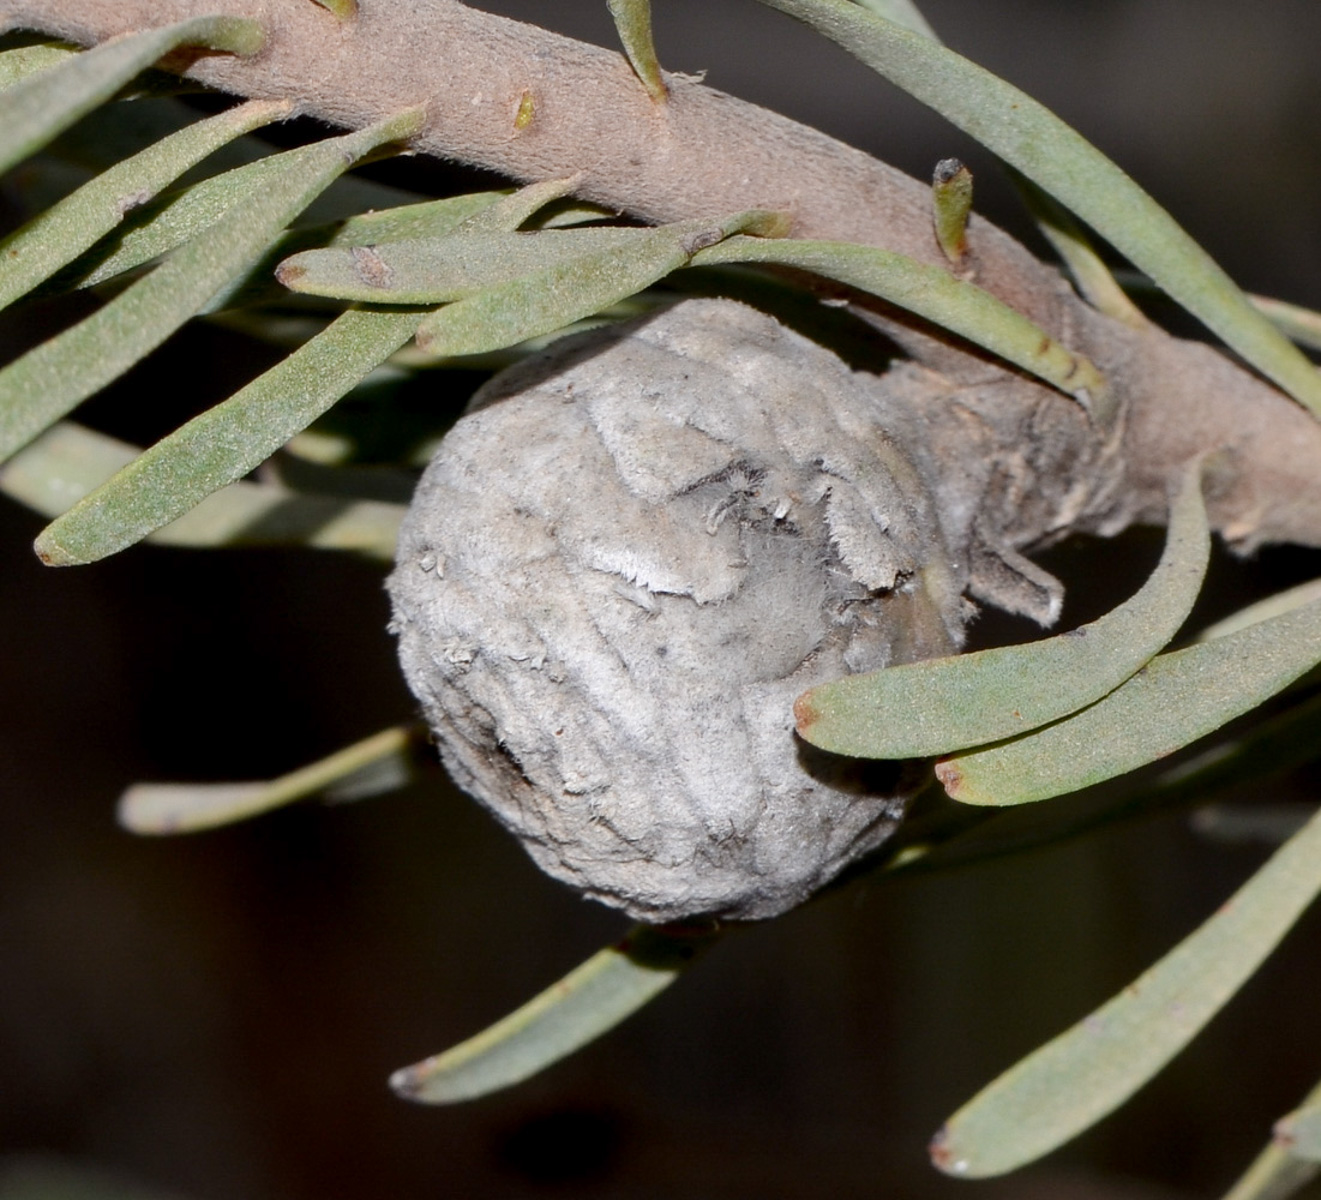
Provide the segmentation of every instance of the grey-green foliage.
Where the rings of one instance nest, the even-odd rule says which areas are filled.
[[[0,370],[0,489],[55,518],[38,543],[50,563],[91,562],[146,537],[175,546],[294,541],[388,556],[401,509],[388,502],[306,493],[270,479],[243,479],[346,395],[391,371],[519,344],[596,315],[683,267],[794,266],[904,306],[1078,399],[1104,424],[1114,402],[1100,373],[1011,309],[952,274],[869,247],[783,240],[773,214],[746,214],[656,228],[558,229],[603,217],[587,206],[553,208],[575,181],[391,206],[328,223],[311,213],[353,159],[391,153],[419,119],[407,112],[370,128],[206,174],[213,153],[285,110],[276,103],[239,106],[203,121],[184,113],[166,136],[105,169],[6,239],[0,304],[16,303],[36,290],[93,289],[107,301],[98,311]],[[1073,638],[881,675],[861,709],[927,705],[947,678],[977,697],[964,716],[937,715],[927,740],[854,712],[847,751],[879,756],[965,750],[939,768],[951,795],[982,805],[1044,799],[1150,762],[1285,688],[1321,657],[1315,605],[1247,615],[1221,638],[1162,655],[1199,587],[1206,541],[1195,488],[1180,500],[1163,567],[1135,600]],[[1024,94],[941,46],[910,0],[764,0],[813,26],[967,131],[1022,173],[1038,217],[1089,300],[1124,321],[1141,319],[1082,237],[1084,221],[1265,374],[1315,409],[1321,404],[1317,373],[1259,314],[1304,344],[1321,345],[1321,316],[1241,293],[1157,204],[1072,130]],[[938,1149],[944,1167],[990,1175],[1041,1154],[1111,1109],[1181,1046],[1251,972],[1321,884],[1316,821],[1292,839],[1223,911],[1100,1013],[1014,1069],[953,1119]],[[638,931],[479,1037],[395,1077],[401,1092],[421,1100],[454,1100],[510,1084],[584,1044],[666,987],[708,937]],[[144,452],[60,418],[143,358],[193,314],[269,332],[282,322],[305,339],[265,374]],[[196,44],[250,54],[262,38],[252,23],[207,15],[82,52],[56,42],[0,50],[0,168],[37,151],[174,47]],[[129,793],[124,819],[156,833],[233,819],[332,785],[383,765],[399,778],[404,732],[394,730],[278,780],[201,793],[187,787]],[[1315,701],[1095,810],[1085,821],[1191,799],[1308,755]],[[1272,1146],[1231,1193],[1234,1200],[1286,1195],[1315,1168],[1316,1095],[1287,1120],[1296,1152]],[[666,102],[645,0],[610,0],[628,55],[655,104]],[[1007,810],[970,829],[966,813],[945,842],[949,862],[1040,840]],[[894,870],[941,861],[941,846],[913,842],[890,862]],[[317,0],[343,21],[353,17],[352,0]],[[336,187],[368,204],[389,191]],[[176,178],[199,167],[204,177],[167,191]],[[983,718],[1016,710],[1025,727]],[[416,335],[431,357],[403,349]]]

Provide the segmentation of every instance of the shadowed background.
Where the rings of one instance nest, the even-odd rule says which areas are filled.
[[[43,570],[27,549],[42,522],[0,499],[0,984],[0,1195],[77,1196],[52,1163],[90,1165],[144,1189],[201,1200],[364,1200],[369,1197],[884,1197],[1149,1198],[1218,1195],[1321,1071],[1315,1014],[1321,917],[1310,915],[1245,993],[1180,1060],[1120,1114],[1041,1166],[997,1184],[957,1184],[927,1168],[924,1144],[941,1120],[994,1074],[1121,987],[1222,901],[1267,851],[1204,841],[1170,816],[956,874],[892,883],[863,880],[779,921],[735,935],[657,1003],[603,1041],[525,1087],[458,1109],[411,1108],[385,1090],[387,1072],[477,1031],[619,934],[625,923],[540,876],[510,839],[434,770],[408,790],[354,806],[300,806],[230,830],[179,840],[136,840],[113,825],[113,800],[134,779],[255,779],[280,773],[413,713],[395,666],[379,567],[317,552],[185,552],[140,548],[94,568]],[[1227,0],[928,0],[922,8],[945,40],[1052,106],[1144,183],[1246,287],[1321,308],[1319,8],[1310,0],[1246,6]],[[950,154],[974,165],[979,209],[1022,235],[1029,233],[982,151],[823,41],[749,0],[656,0],[657,39],[663,64],[821,127],[921,176]],[[239,337],[203,326],[187,332],[89,407],[91,418],[135,438],[157,435],[252,378],[270,359]],[[1066,622],[1087,620],[1133,590],[1158,553],[1159,534],[1138,530],[1117,544],[1069,543],[1042,560],[1071,583]],[[1250,564],[1216,560],[1202,616],[1321,572],[1316,554],[1273,549]],[[613,45],[601,0],[488,0],[480,6]],[[1261,798],[1314,794],[1315,771]],[[1025,627],[987,620],[982,636],[1025,637]],[[2,322],[0,344],[11,355],[20,333]],[[437,405],[461,404],[436,375]]]

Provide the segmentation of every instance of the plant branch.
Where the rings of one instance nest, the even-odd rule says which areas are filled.
[[[197,52],[166,63],[203,83],[253,99],[294,99],[303,112],[355,129],[413,105],[426,104],[428,120],[413,144],[421,151],[493,169],[524,182],[581,174],[579,196],[657,222],[713,217],[756,207],[791,212],[794,236],[850,240],[895,250],[936,266],[946,263],[933,234],[929,189],[879,161],[808,128],[679,76],[667,76],[669,103],[655,105],[622,55],[445,0],[363,0],[356,17],[343,22],[310,0],[0,0],[0,23],[58,34],[85,45],[204,13],[256,18],[268,29],[267,49],[247,60]],[[1119,444],[1082,424],[1072,402],[998,367],[919,323],[890,311],[872,314],[915,358],[945,375],[955,389],[997,389],[998,413],[978,407],[976,421],[1000,426],[999,443],[1019,437],[1049,448],[1061,471],[1072,458],[1089,463],[1095,479],[1063,489],[1061,503],[1007,531],[1019,545],[1074,527],[1113,532],[1134,520],[1163,521],[1167,481],[1187,457],[1228,446],[1231,452],[1209,501],[1215,527],[1242,550],[1273,539],[1321,545],[1321,425],[1275,390],[1208,347],[1176,340],[1154,328],[1130,328],[1087,307],[1057,275],[994,225],[972,218],[967,265],[977,282],[1099,365],[1123,399]]]

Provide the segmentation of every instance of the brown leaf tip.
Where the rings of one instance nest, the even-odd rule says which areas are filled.
[[[805,737],[808,731],[820,718],[821,714],[813,703],[812,692],[808,691],[799,696],[794,702],[793,711],[797,731]]]
[[[963,773],[955,760],[949,759],[938,760],[934,767],[935,775],[951,798],[958,799],[964,780]]]
[[[948,1175],[961,1176],[967,1173],[969,1166],[968,1161],[956,1157],[955,1153],[949,1146],[950,1133],[947,1126],[942,1126],[932,1138],[928,1148],[931,1162],[939,1170]]]

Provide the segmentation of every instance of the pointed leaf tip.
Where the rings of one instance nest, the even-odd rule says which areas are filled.
[[[950,1118],[930,1146],[933,1163],[946,1173],[966,1178],[985,1178],[1008,1173],[1053,1151],[1115,1110],[1180,1052],[1250,978],[1321,890],[1321,818],[1319,814],[1274,854],[1224,905],[1156,964],[1094,1012],[1002,1074]]]
[[[607,1032],[662,991],[719,936],[713,928],[654,928],[637,925],[621,943],[602,950],[552,986],[486,1030],[443,1053],[392,1073],[389,1086],[401,1097],[416,1102],[439,1104],[473,1099],[525,1080]]]

